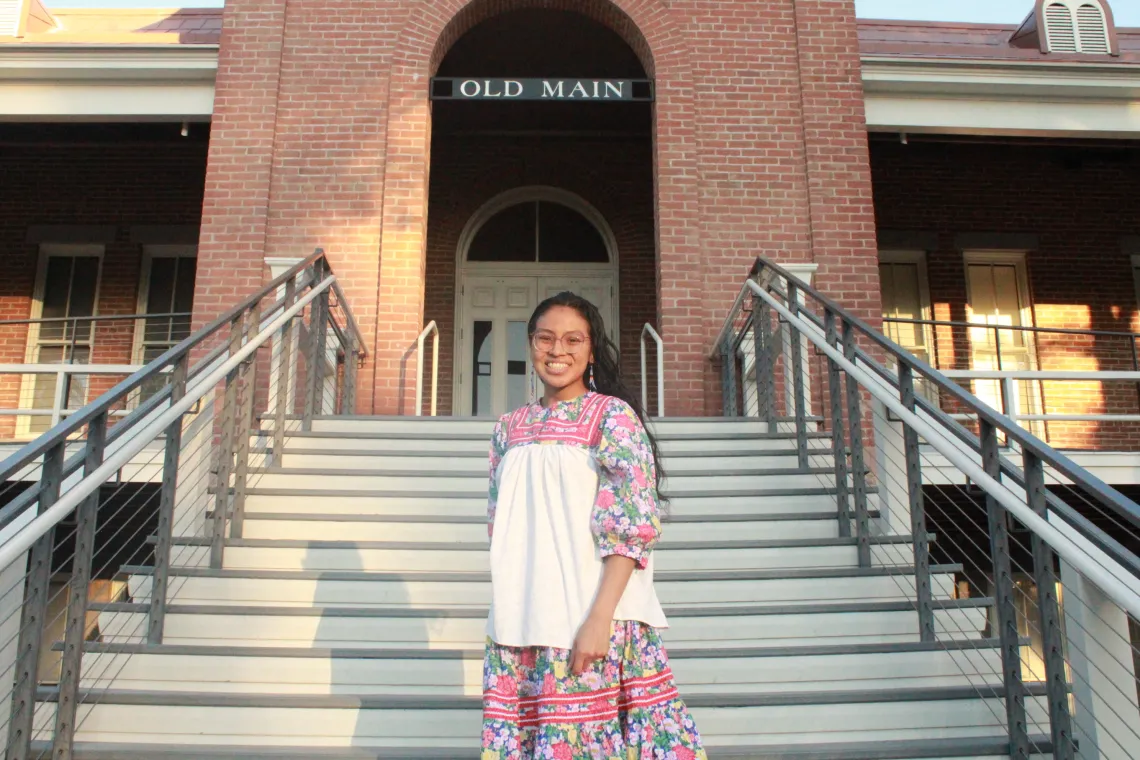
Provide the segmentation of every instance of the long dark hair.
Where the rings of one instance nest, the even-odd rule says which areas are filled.
[[[620,352],[606,332],[603,318],[597,307],[587,299],[568,291],[564,291],[546,299],[537,306],[528,323],[528,335],[533,336],[536,332],[538,320],[553,307],[560,306],[571,308],[578,312],[589,325],[591,347],[593,352],[592,377],[598,393],[617,398],[627,403],[634,411],[645,429],[651,447],[657,484],[658,499],[664,504],[669,503],[663,488],[665,473],[657,439],[650,426],[648,417],[637,395],[631,390],[622,377],[620,366]]]

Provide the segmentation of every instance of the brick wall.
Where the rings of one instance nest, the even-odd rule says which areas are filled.
[[[409,412],[415,368],[409,349],[428,314],[448,314],[445,293],[425,293],[425,270],[440,225],[452,227],[463,222],[431,215],[428,176],[440,166],[431,154],[431,111],[426,83],[455,41],[481,21],[503,12],[526,7],[574,10],[618,32],[656,84],[652,129],[658,325],[668,345],[667,386],[669,414],[705,413],[719,406],[719,380],[707,356],[712,339],[755,255],[820,263],[820,283],[867,318],[877,313],[872,219],[852,0],[783,0],[761,3],[695,0],[441,0],[429,3],[383,0],[286,5],[282,0],[232,0],[226,6],[201,254],[207,276],[199,280],[200,323],[262,278],[264,255],[300,255],[318,244],[328,249],[369,341],[370,359],[361,381],[373,391],[359,394],[362,411]]]
[[[177,137],[178,125],[166,125],[169,135],[157,140],[137,135],[131,139],[97,126],[49,127],[41,125],[15,130],[18,136],[38,132],[38,138],[0,145],[0,260],[4,275],[0,280],[0,319],[28,319],[30,315],[40,245],[29,241],[29,227],[87,225],[112,227],[113,239],[105,245],[97,313],[106,315],[135,313],[137,304],[142,245],[131,240],[131,227],[143,225],[196,226],[200,220],[206,153],[204,134],[187,140]],[[130,363],[133,329],[131,323],[98,326],[93,360],[100,363]],[[0,362],[24,362],[27,338],[26,326],[0,328]],[[17,377],[0,378],[0,407],[15,407],[20,382]],[[0,437],[12,432],[12,418],[0,418]],[[96,393],[110,380],[92,383]],[[91,142],[101,134],[109,138],[107,142]]]
[[[931,142],[912,137],[909,146],[886,138],[873,142],[871,154],[877,220],[883,240],[901,231],[930,238],[928,257],[929,286],[935,319],[965,321],[967,294],[962,246],[978,247],[991,238],[997,247],[1027,245],[1026,268],[1035,326],[1124,332],[1140,331],[1140,320],[1130,258],[1123,248],[1123,237],[1140,235],[1140,148],[1092,143],[1053,146],[1029,140],[990,144],[977,140]],[[1036,340],[1037,366],[1041,369],[1093,370],[1132,369],[1132,352],[1127,338],[1043,335]],[[1046,411],[1060,413],[1137,413],[1138,391],[1133,382],[1086,383],[1044,382],[1040,392]],[[1140,449],[1140,425],[1102,422],[1049,422],[1045,431],[1051,443],[1061,447]],[[964,331],[941,327],[936,338],[941,365],[969,369],[969,341]]]

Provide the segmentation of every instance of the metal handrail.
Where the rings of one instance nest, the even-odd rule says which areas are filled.
[[[996,325],[963,321],[914,319],[908,318],[884,317],[883,323],[914,324],[928,326],[937,326],[960,327],[976,329],[993,329],[1028,332],[1119,337],[1140,338],[1140,333],[1128,331],[1117,331],[1071,328],[1056,328],[1032,326],[1002,325]]]
[[[0,462],[0,482],[9,480],[13,474],[41,457],[57,444],[75,437],[95,417],[110,410],[113,405],[138,388],[151,377],[159,372],[170,371],[208,338],[229,324],[240,315],[324,257],[324,251],[318,249],[313,253],[267,284],[256,293],[225,312],[118,383],[93,401],[70,414],[62,421]],[[189,378],[216,359],[227,349],[222,345],[215,348],[202,358],[190,372]],[[169,388],[165,388],[153,405],[136,411],[145,413],[153,409],[169,395]],[[64,470],[65,476],[82,462],[81,457],[70,459]],[[125,427],[116,426],[108,432],[108,442],[112,441]],[[284,299],[280,299],[266,312],[271,314],[284,305]],[[356,331],[356,350],[363,351],[363,340]]]
[[[756,283],[749,281],[748,288],[788,321],[797,325],[804,336],[870,393],[959,469],[968,475],[973,482],[984,487],[988,495],[996,499],[1023,524],[1039,535],[1061,556],[1091,578],[1123,608],[1140,618],[1140,594],[1121,578],[1133,577],[1122,565],[1118,575],[1092,559],[1086,550],[1019,500],[1002,484],[971,459],[965,456],[959,447],[951,443],[945,432],[903,405],[895,393],[887,393],[885,384],[873,378],[868,371],[847,358],[829,342],[816,325],[793,313]]]
[[[802,422],[809,397],[823,405],[829,435],[839,536],[854,541],[860,569],[891,561],[876,544],[875,528],[910,539],[897,562],[907,578],[899,587],[915,606],[920,640],[935,645],[947,634],[956,640],[974,630],[1000,653],[1000,666],[967,665],[962,674],[982,684],[993,675],[1002,685],[976,689],[980,699],[995,694],[1003,699],[1011,757],[1030,756],[1039,719],[1026,720],[1029,697],[1044,696],[1048,711],[1048,733],[1058,760],[1073,760],[1076,740],[1096,753],[1098,727],[1106,727],[1105,742],[1118,741],[1112,733],[1126,719],[1130,751],[1140,745],[1133,692],[1125,685],[1136,677],[1131,652],[1110,648],[1118,638],[1127,643],[1129,616],[1140,617],[1140,558],[1131,547],[1140,535],[1140,507],[913,355],[780,267],[759,258],[744,286],[751,293],[750,305],[738,298],[717,342],[722,358],[725,415],[738,415],[736,377],[748,352],[743,340],[756,341],[756,390],[762,412],[774,404],[778,376],[795,405],[797,445],[802,453],[807,435]],[[954,568],[971,588],[984,577],[988,633],[966,626],[956,630],[936,614],[944,604],[933,578]],[[1031,669],[1032,688],[1023,678],[1021,623],[1038,631],[1044,674]],[[978,427],[970,431],[919,390],[918,382],[939,388],[958,408],[976,412]],[[927,519],[937,519],[938,546],[963,565],[939,566],[933,563]],[[938,452],[931,475],[925,473],[926,448]],[[1037,617],[1017,606],[1023,597],[1037,608]],[[1021,588],[1014,573],[1027,575],[1032,588]],[[821,379],[823,388],[807,387],[808,376]],[[891,515],[902,514],[901,532],[891,523]],[[966,517],[960,524],[948,511],[952,506]],[[875,497],[882,513],[876,517],[868,502]],[[806,345],[822,363],[807,362]],[[811,463],[801,456],[799,467],[809,473]],[[1020,455],[1020,468],[1002,453]],[[987,534],[980,542],[969,536],[979,530]],[[932,499],[939,505],[932,514],[925,503]],[[966,535],[961,545],[954,540],[955,530]],[[873,445],[863,437],[873,425]],[[1066,498],[1093,511],[1070,507]],[[1127,535],[1117,541],[1105,531]],[[1053,494],[1051,484],[1068,489]]]
[[[824,308],[843,319],[846,324],[871,341],[913,372],[978,413],[980,419],[993,426],[1007,437],[1094,495],[1131,523],[1140,526],[1140,506],[1004,415],[998,412],[929,364],[911,353],[830,299],[778,265],[758,257],[753,269],[758,277],[769,271],[795,283],[797,289],[816,300]]]
[[[439,351],[439,329],[436,321],[432,319],[417,338],[416,400],[415,405],[415,416],[422,416],[423,406],[423,395],[424,343],[428,335],[433,333],[433,348],[431,398],[430,416],[437,416]]]
[[[653,339],[657,347],[656,356],[657,391],[657,417],[661,418],[665,417],[664,404],[664,344],[662,338],[650,323],[645,323],[642,329],[640,339],[641,398],[642,408],[648,410],[646,334]]]
[[[118,315],[95,315],[76,317],[61,317],[28,319],[0,320],[0,326],[30,324],[47,324],[69,322],[96,322],[135,321],[145,319],[169,319],[187,317],[192,317],[192,312],[171,312],[169,313],[141,313]]]
[[[0,545],[0,567],[6,567],[76,508],[81,502],[149,443],[160,435],[208,393],[212,393],[216,385],[264,344],[287,322],[299,313],[312,301],[332,286],[335,278],[331,275],[297,300],[292,306],[272,321],[226,360],[185,390],[184,395],[132,437],[129,442],[107,457],[101,465],[62,495],[53,505],[39,514],[7,541]]]

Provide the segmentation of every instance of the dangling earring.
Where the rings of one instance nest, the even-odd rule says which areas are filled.
[[[597,388],[594,377],[593,363],[589,364],[587,369],[588,375],[587,385],[590,390],[597,393]]]

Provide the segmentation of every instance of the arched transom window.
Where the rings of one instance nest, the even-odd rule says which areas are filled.
[[[604,264],[610,261],[607,244],[598,228],[579,211],[553,200],[525,200],[506,207],[493,214],[476,231],[467,249],[467,262],[535,263],[587,263]]]

